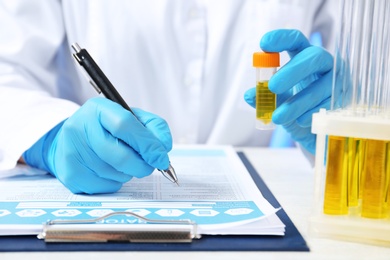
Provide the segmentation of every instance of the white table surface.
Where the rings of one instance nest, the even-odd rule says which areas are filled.
[[[235,260],[241,258],[246,260],[253,259],[347,259],[390,259],[390,248],[315,237],[308,233],[308,221],[312,208],[314,186],[314,171],[300,150],[294,148],[284,149],[250,148],[236,148],[244,152],[296,226],[307,242],[310,248],[311,252],[34,252],[0,253],[0,260],[44,259],[57,260],[92,259],[97,260],[127,259],[158,260],[164,259],[175,260],[196,260],[200,259],[204,260],[213,259]]]

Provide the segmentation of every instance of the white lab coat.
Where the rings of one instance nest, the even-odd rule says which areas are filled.
[[[325,39],[329,39],[334,27],[333,14],[334,2],[315,0],[206,0],[142,0],[138,1],[84,0],[13,0],[3,2],[0,6],[0,88],[0,170],[14,167],[20,155],[55,125],[71,115],[88,99],[97,95],[71,57],[70,45],[75,42],[87,49],[130,106],[138,107],[157,114],[166,119],[172,132],[174,143],[196,143],[246,145],[267,145],[271,132],[258,131],[254,127],[254,110],[246,104],[243,98],[244,92],[255,85],[255,74],[252,65],[252,53],[259,50],[259,40],[264,33],[273,29],[286,28],[299,29],[308,36],[314,31],[320,31]]]

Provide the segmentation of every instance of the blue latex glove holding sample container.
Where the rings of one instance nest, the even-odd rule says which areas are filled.
[[[262,37],[260,44],[261,49],[266,52],[278,52],[287,51],[291,59],[288,63],[278,70],[268,83],[268,86],[271,91],[277,94],[277,109],[273,112],[272,119],[275,124],[282,125],[295,141],[301,144],[305,149],[314,155],[316,138],[311,132],[312,114],[319,111],[320,108],[324,108],[329,109],[333,74],[333,56],[323,48],[311,45],[309,41],[300,31],[282,29],[269,32]],[[254,107],[256,106],[256,89],[252,88],[246,92],[244,97],[248,104]]]
[[[137,118],[118,104],[104,98],[93,98],[88,101],[72,116],[51,130],[22,155],[27,164],[48,171],[54,175],[70,190],[74,193],[85,193],[90,194],[115,192],[121,188],[123,183],[127,182],[133,177],[144,177],[152,173],[154,169],[166,169],[169,165],[169,159],[167,153],[172,149],[172,139],[168,125],[164,120],[157,116],[139,109],[132,109]]]

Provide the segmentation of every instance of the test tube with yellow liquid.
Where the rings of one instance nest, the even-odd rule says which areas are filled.
[[[383,218],[387,217],[387,207],[386,203],[387,191],[386,161],[387,157],[387,142],[380,140],[367,140],[365,156],[365,165],[362,180],[362,208],[361,213],[362,217],[373,218]]]
[[[348,194],[347,184],[348,178],[348,157],[346,151],[347,140],[346,137],[329,136],[328,141],[328,145],[327,164],[326,169],[327,173],[325,186],[324,201],[324,213],[332,215],[340,215],[347,214],[348,212],[347,198]]]
[[[354,0],[340,0],[340,12],[337,23],[340,27],[335,42],[332,90],[329,108],[323,108],[312,116],[312,133],[316,134],[315,181],[316,185],[315,194],[316,201],[311,219],[311,232],[324,236],[390,246],[390,79],[390,34],[388,30],[390,23],[390,1]]]
[[[366,140],[359,138],[348,137],[348,152],[347,150],[348,155],[348,207],[355,207],[359,206],[359,200],[361,197],[360,192],[361,194],[361,186],[360,188],[362,174],[365,160],[365,148]]]
[[[389,181],[387,161],[389,157],[388,152],[387,141],[366,139],[367,140],[360,140],[356,138],[333,136],[329,136],[328,141],[328,146],[324,202],[324,213],[332,215],[342,215],[347,214],[353,207],[357,207],[359,202],[359,196],[361,200],[361,212],[357,214],[367,218],[384,218],[388,216],[387,201]]]
[[[276,108],[276,94],[270,91],[268,87],[268,83],[271,77],[276,73],[277,69],[280,65],[280,57],[279,53],[255,52],[253,55],[253,65],[256,69],[256,128],[263,130],[272,129],[276,128],[272,121],[272,116],[273,112]]]
[[[385,201],[385,205],[387,214],[390,218],[390,142],[387,142],[386,147],[386,152],[387,150],[386,157],[386,181],[385,190],[386,194]]]

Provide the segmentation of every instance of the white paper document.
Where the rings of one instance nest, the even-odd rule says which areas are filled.
[[[169,181],[158,170],[146,178],[138,179],[134,178],[123,186],[121,190],[113,194],[87,195],[72,194],[55,178],[50,175],[30,174],[0,179],[0,235],[10,235],[37,234],[42,231],[42,224],[49,220],[60,219],[64,220],[91,219],[113,212],[132,212],[150,219],[163,220],[190,220],[197,223],[197,232],[202,235],[207,234],[223,235],[228,234],[275,235],[284,235],[285,227],[276,214],[277,209],[271,206],[258,189],[245,166],[233,148],[229,146],[177,146],[169,154],[172,165],[175,169],[180,183],[179,187]],[[143,221],[128,215],[111,216],[92,225],[104,225],[111,228],[120,230],[125,226],[146,225]],[[86,224],[86,228],[91,227]]]

